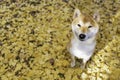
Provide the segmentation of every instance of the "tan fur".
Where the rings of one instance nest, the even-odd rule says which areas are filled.
[[[89,22],[94,26],[95,26],[95,22],[91,17],[90,15],[82,14],[82,21],[85,23]]]
[[[81,14],[81,15],[73,20],[72,24],[77,24],[79,22],[77,21],[82,21],[84,23],[90,22],[90,24],[94,27],[98,27],[98,25],[94,19],[89,15],[85,14]]]
[[[88,28],[86,27],[82,27],[79,29],[83,32],[81,33],[85,33],[88,32]]]

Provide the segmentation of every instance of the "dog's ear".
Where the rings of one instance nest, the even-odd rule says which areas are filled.
[[[100,20],[100,16],[98,10],[96,13],[95,12],[93,16],[94,20],[96,20],[98,23]]]
[[[74,19],[80,16],[81,14],[80,10],[79,9],[75,9],[74,13],[73,18]]]

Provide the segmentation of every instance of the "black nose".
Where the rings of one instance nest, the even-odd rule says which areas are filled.
[[[87,36],[84,34],[80,34],[79,37],[81,39],[83,39]]]

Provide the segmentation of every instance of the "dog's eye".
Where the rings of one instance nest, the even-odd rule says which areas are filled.
[[[82,25],[78,24],[77,23],[78,27],[82,27],[80,26]]]
[[[88,26],[88,28],[91,28],[93,26]]]

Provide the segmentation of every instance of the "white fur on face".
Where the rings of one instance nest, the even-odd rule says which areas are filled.
[[[98,31],[98,28],[97,27],[93,27],[89,29],[89,33],[87,35],[90,37],[92,37],[96,35]]]

